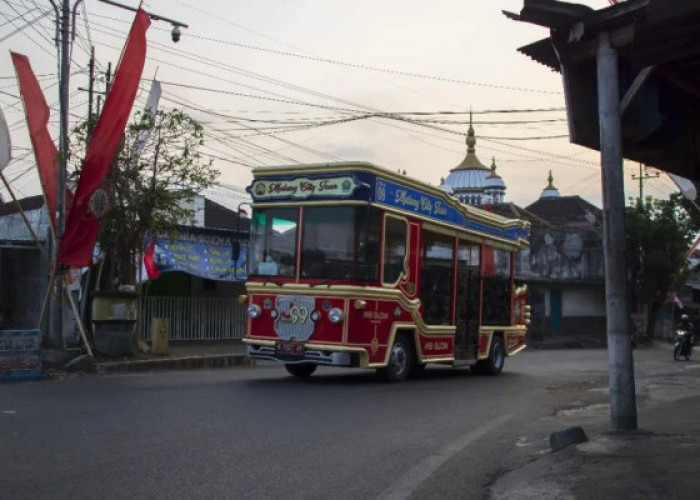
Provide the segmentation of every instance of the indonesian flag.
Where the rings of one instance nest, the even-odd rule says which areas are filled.
[[[24,104],[25,113],[31,141],[39,174],[40,180],[52,226],[56,228],[56,210],[58,191],[58,175],[57,148],[49,133],[48,126],[50,111],[40,86],[33,72],[28,58],[24,55],[11,52],[11,56],[18,80],[20,93]]]
[[[110,91],[105,101],[104,107],[88,147],[72,208],[67,221],[64,235],[59,247],[57,262],[72,267],[89,266],[92,262],[92,252],[99,230],[98,216],[104,212],[106,201],[106,194],[99,189],[119,148],[120,142],[135,99],[145,62],[146,48],[146,32],[150,24],[149,15],[140,8],[136,15]]]
[[[147,247],[143,257],[144,265],[148,279],[151,280],[157,279],[160,276],[161,272],[156,265],[154,257],[156,244],[155,240],[152,240]]]

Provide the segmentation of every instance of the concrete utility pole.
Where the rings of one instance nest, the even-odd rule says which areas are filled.
[[[633,174],[631,177],[634,180],[639,180],[639,199],[643,201],[644,197],[643,196],[643,184],[645,180],[653,178],[657,178],[661,175],[658,172],[654,174],[650,174],[647,172],[645,166],[644,168],[641,162],[639,165],[639,176]]]
[[[607,336],[609,363],[609,377],[612,427],[617,430],[631,430],[637,428],[634,373],[631,342],[628,330],[629,312],[626,289],[625,199],[623,177],[623,166],[618,78],[618,61],[617,52],[611,46],[608,32],[599,35],[597,51],[597,76],[604,217],[605,286],[606,292]]]
[[[55,290],[51,291],[50,319],[49,324],[49,345],[55,349],[62,349],[63,343],[63,326],[64,292],[65,283],[63,269],[56,264],[56,258],[65,227],[65,195],[67,171],[69,115],[70,48],[74,32],[75,17],[77,8],[83,0],[77,0],[73,6],[71,23],[71,9],[69,0],[62,0],[60,11],[53,0],[50,0],[56,14],[56,22],[57,30],[56,44],[59,48],[60,56],[59,91],[60,122],[59,137],[59,158],[57,204],[56,233],[51,255],[55,276]]]

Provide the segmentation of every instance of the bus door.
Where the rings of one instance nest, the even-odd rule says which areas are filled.
[[[460,241],[458,253],[457,268],[456,324],[455,343],[455,360],[474,360],[477,356],[479,329],[478,321],[479,279],[479,254],[480,246]]]

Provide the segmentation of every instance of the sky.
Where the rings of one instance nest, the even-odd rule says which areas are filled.
[[[161,109],[181,108],[203,123],[207,136],[202,153],[213,159],[223,185],[243,188],[251,183],[251,167],[337,161],[368,161],[436,185],[465,157],[470,110],[477,138],[476,154],[488,166],[494,157],[499,173],[507,184],[506,199],[524,207],[535,201],[546,184],[550,169],[561,195],[578,195],[601,207],[600,153],[570,144],[560,75],[517,52],[517,48],[548,36],[547,29],[506,19],[501,10],[520,12],[523,0],[256,0],[152,0],[143,4],[146,11],[187,24],[178,43],[172,43],[168,21],[153,21],[147,35],[148,48],[142,86],[133,110],[143,108],[153,76],[162,82]],[[51,133],[58,143],[58,58],[54,43],[55,17],[49,0],[0,0],[0,105],[10,126],[14,161],[5,171],[18,197],[41,193],[10,57],[10,50],[28,55],[52,109]],[[135,13],[95,0],[84,0],[77,10],[76,38],[72,49],[70,114],[71,127],[87,117],[87,97],[89,46],[94,44],[102,88],[108,63],[115,67]],[[644,181],[644,194],[664,199],[676,188],[664,174]],[[639,164],[626,161],[624,178],[627,196],[639,195]],[[596,9],[608,6],[608,0],[578,0]],[[123,5],[138,6],[136,1],[122,0]]]

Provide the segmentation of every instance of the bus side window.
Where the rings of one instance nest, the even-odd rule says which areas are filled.
[[[423,246],[421,262],[421,301],[423,305],[423,319],[428,324],[446,325],[451,323],[451,317],[453,294],[453,272],[454,237],[424,230],[423,235]]]
[[[511,314],[511,293],[510,270],[512,253],[508,250],[503,250],[485,246],[483,260],[483,287],[482,310],[482,324],[487,325],[509,325]]]
[[[387,216],[385,219],[384,242],[384,259],[383,282],[390,284],[396,283],[399,279],[404,270],[407,242],[407,225],[405,220]]]

